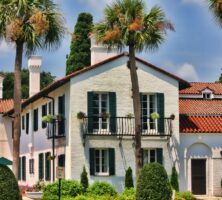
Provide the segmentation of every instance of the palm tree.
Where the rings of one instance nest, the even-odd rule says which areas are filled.
[[[104,13],[105,13],[104,20],[94,26],[94,32],[97,42],[101,43],[109,48],[116,47],[120,50],[126,46],[129,48],[129,60],[128,65],[130,69],[130,73],[132,86],[132,90],[133,104],[135,120],[135,149],[136,171],[136,175],[138,176],[140,168],[142,167],[141,150],[141,108],[139,90],[138,78],[137,73],[135,55],[135,51],[140,52],[143,50],[153,50],[158,48],[160,44],[164,41],[164,36],[167,29],[174,30],[174,29],[171,23],[165,19],[165,15],[160,7],[156,6],[151,9],[149,13],[145,13],[145,5],[143,0],[116,0],[113,4],[106,6]]]
[[[33,52],[39,48],[43,48],[51,50],[55,47],[56,48],[59,46],[64,33],[63,17],[61,15],[56,4],[54,4],[52,0],[0,0],[0,40],[5,39],[5,40],[14,44],[16,51],[14,70],[15,77],[14,82],[14,126],[13,149],[13,170],[16,177],[18,177],[18,167],[20,144],[20,136],[21,132],[20,127],[21,103],[21,72],[23,53],[29,54]]]
[[[222,0],[208,0],[210,9],[213,13],[214,14],[216,19],[221,26],[222,26]]]

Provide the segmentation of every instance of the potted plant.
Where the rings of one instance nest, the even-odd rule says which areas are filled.
[[[49,155],[47,158],[47,160],[54,160],[56,156]]]
[[[151,119],[155,120],[160,118],[159,114],[156,112],[152,112],[154,113],[151,113],[150,117],[151,115]]]
[[[47,115],[42,117],[42,122],[45,123],[50,123],[54,121],[55,119],[56,121],[56,116],[52,115]]]
[[[80,120],[85,118],[86,116],[87,115],[83,112],[81,111],[77,113],[77,119],[79,119]]]
[[[31,199],[38,200],[36,199],[41,199],[43,192],[42,192],[45,186],[44,182],[43,181],[39,181],[32,187],[27,186],[26,192],[26,196]]]
[[[111,115],[107,112],[103,112],[102,111],[101,116],[103,119],[108,119],[110,116]]]
[[[132,113],[128,113],[126,116],[127,118],[132,119],[133,118],[133,114]]]

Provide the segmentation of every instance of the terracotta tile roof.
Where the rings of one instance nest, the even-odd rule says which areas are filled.
[[[197,115],[222,115],[222,100],[218,100],[214,99],[210,100],[196,99],[180,99],[179,102],[179,108],[180,114]]]
[[[0,114],[6,113],[7,112],[13,108],[14,102],[13,104],[13,99],[8,99],[6,100],[0,100]]]
[[[221,95],[222,93],[222,83],[211,83],[207,82],[209,83],[199,82],[193,82],[189,84],[191,85],[191,87],[180,90],[180,94],[201,94],[201,90],[202,91],[207,88],[208,89],[212,90],[214,94]]]
[[[107,63],[124,56],[128,56],[128,53],[123,53],[118,55],[107,59],[103,61],[93,65],[85,67],[82,69],[72,73],[56,81],[43,89],[38,93],[29,98],[22,103],[22,108],[26,107],[26,106],[35,101],[43,97],[55,89],[61,86],[70,81],[71,78],[88,71],[96,68],[102,65]],[[174,79],[178,80],[180,87],[181,88],[185,88],[190,86],[190,83],[168,72],[162,69],[143,60],[136,57],[136,59],[137,61],[142,63],[145,65],[171,77]],[[11,114],[13,111],[13,109],[12,109],[8,111],[7,114]]]
[[[222,116],[194,116],[180,115],[180,132],[183,133],[222,133]]]

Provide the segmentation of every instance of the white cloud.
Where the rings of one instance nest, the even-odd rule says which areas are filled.
[[[182,3],[185,4],[194,4],[202,6],[204,6],[208,3],[207,2],[206,0],[182,0]]]
[[[198,81],[199,79],[198,75],[194,66],[188,63],[185,63],[181,65],[176,72],[177,75],[185,79],[185,80],[192,81]]]

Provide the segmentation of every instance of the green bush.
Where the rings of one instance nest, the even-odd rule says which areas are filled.
[[[175,200],[196,200],[196,199],[192,193],[190,192],[177,192],[175,198]]]
[[[87,173],[84,165],[83,170],[83,172],[81,174],[81,179],[80,183],[82,184],[83,188],[83,192],[87,192],[86,191],[88,187],[88,180]]]
[[[179,191],[178,175],[178,174],[176,170],[176,168],[177,167],[173,166],[171,176],[170,182],[173,189],[177,191]]]
[[[135,200],[136,194],[136,192],[134,188],[128,188],[130,189],[125,189],[123,193],[117,196],[116,200]]]
[[[94,182],[88,189],[88,191],[87,189],[89,195],[100,196],[104,195],[108,195],[113,196],[117,194],[116,190],[115,189],[111,184],[104,182]]]
[[[83,192],[83,188],[81,184],[74,180],[62,180],[61,183],[61,196],[68,197],[75,197]],[[58,199],[57,194],[58,196],[58,181],[55,182],[51,184],[49,184],[44,188],[43,197],[44,200],[51,200]]]
[[[163,166],[158,163],[152,163],[148,164],[145,164],[143,168],[141,170],[138,178],[137,185],[136,196],[136,200],[171,200],[172,192],[171,186],[166,172]]]
[[[127,171],[126,169],[125,180],[125,188],[133,188],[134,187],[133,180],[132,170],[131,167],[128,167]]]
[[[17,181],[13,173],[7,166],[3,165],[0,164],[0,199],[5,200],[21,200],[21,197]]]

